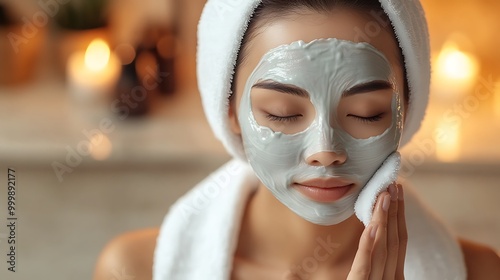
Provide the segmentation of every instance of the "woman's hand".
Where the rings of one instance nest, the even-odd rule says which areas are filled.
[[[371,222],[365,229],[361,237],[358,250],[355,257],[351,270],[347,278],[349,280],[400,280],[404,279],[404,266],[407,242],[407,232],[405,218],[403,194],[402,185],[393,183],[389,187],[388,192],[384,192],[379,195],[375,208]]]

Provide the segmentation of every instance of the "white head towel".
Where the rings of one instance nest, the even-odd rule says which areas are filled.
[[[228,115],[229,96],[237,57],[244,34],[256,7],[260,4],[261,0],[208,0],[201,16],[198,31],[197,73],[199,87],[206,116],[216,136],[224,145],[231,155],[239,159],[245,160],[241,139],[232,133],[229,128]],[[401,145],[408,143],[419,128],[427,107],[430,81],[430,56],[429,37],[424,12],[419,0],[380,0],[382,7],[391,21],[404,56],[410,95],[409,105]]]

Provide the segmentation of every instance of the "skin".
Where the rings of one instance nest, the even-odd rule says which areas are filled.
[[[316,237],[329,238],[335,243],[342,244],[326,260],[321,262],[316,272],[307,274],[311,276],[328,274],[333,276],[327,279],[353,279],[395,279],[396,269],[399,273],[397,280],[402,278],[401,272],[406,244],[406,226],[398,228],[397,191],[395,193],[395,202],[390,204],[391,220],[387,219],[387,211],[376,215],[371,225],[364,230],[364,226],[354,216],[339,224],[332,226],[319,226],[308,222],[296,215],[278,201],[265,186],[261,185],[250,201],[245,212],[236,256],[238,260],[234,273],[238,275],[238,267],[247,267],[251,264],[258,264],[262,268],[269,267],[269,272],[276,275],[293,274],[290,268],[301,267],[302,261],[310,256],[317,244]],[[237,70],[236,78],[235,97],[230,107],[229,115],[233,132],[240,135],[241,131],[237,118],[237,109],[240,103],[246,80],[257,65],[263,55],[271,49],[283,44],[288,44],[298,40],[308,42],[318,38],[335,38],[357,42],[356,26],[362,31],[368,22],[375,20],[367,14],[345,9],[336,9],[329,13],[318,13],[313,11],[303,10],[298,14],[280,19],[266,26],[252,41],[248,49],[247,57]],[[381,133],[389,126],[391,117],[390,107],[391,91],[385,90],[369,90],[369,91],[344,98],[340,101],[337,119],[350,134],[359,138],[367,138]],[[293,96],[282,94],[268,90],[254,89],[251,93],[253,110],[259,123],[273,128],[278,127],[285,132],[295,132],[303,128],[314,116],[314,109],[310,103]],[[399,56],[397,43],[390,32],[384,30],[368,42],[384,54],[394,70],[397,89],[404,89],[403,69]],[[347,159],[347,155],[330,152],[320,152],[305,159],[308,164],[317,166],[342,165]],[[264,117],[269,113],[282,116],[298,114],[303,116],[301,120],[277,124]],[[362,122],[359,118],[371,117],[383,112],[383,119],[372,123]],[[375,249],[374,255],[379,262],[375,264],[362,255]],[[375,240],[368,238],[373,227],[380,229]],[[281,104],[281,110],[267,107],[272,103]],[[370,268],[375,267],[371,273],[359,268]],[[364,246],[357,250],[361,239]],[[383,199],[389,194],[383,194],[379,199]],[[404,225],[404,217],[398,223]],[[388,233],[386,228],[394,229]]]
[[[404,78],[402,65],[399,56],[398,46],[391,32],[384,29],[376,36],[372,37],[369,41],[357,40],[359,36],[356,30],[363,29],[366,24],[375,20],[369,15],[349,10],[337,9],[327,15],[305,10],[301,14],[280,19],[266,26],[250,43],[247,52],[246,58],[237,70],[235,77],[235,97],[232,101],[229,111],[233,132],[241,134],[237,120],[237,109],[240,103],[246,80],[257,65],[263,55],[273,48],[285,44],[300,40],[308,42],[318,38],[335,38],[357,42],[367,42],[373,45],[386,56],[395,71],[395,79],[397,88],[403,101]],[[390,114],[386,114],[379,126],[360,126],[354,118],[345,117],[347,110],[360,116],[372,116],[376,112],[390,112],[390,105],[391,91],[385,90],[376,95],[355,95],[343,98],[339,107],[339,113],[337,117],[344,128],[357,138],[366,138],[378,134],[390,125]],[[276,104],[282,104],[282,106],[274,106],[274,112],[281,115],[286,114],[292,115],[295,111],[301,111],[304,116],[302,124],[294,130],[293,129],[283,132],[292,133],[307,127],[314,117],[314,108],[310,101],[306,102],[300,97],[283,94],[269,94],[269,90],[254,88],[251,95],[253,108],[256,119],[260,124],[275,128],[265,117],[262,111],[267,112],[266,107]],[[363,134],[367,127],[370,132]]]
[[[378,197],[372,221],[366,229],[354,216],[339,224],[331,226],[320,226],[312,224],[297,216],[278,201],[263,185],[259,186],[256,192],[249,200],[245,210],[233,265],[232,279],[302,279],[297,276],[305,271],[298,269],[306,258],[310,258],[318,246],[317,237],[339,245],[322,260],[314,271],[307,273],[308,279],[392,279],[404,279],[402,275],[407,236],[404,215],[403,186],[394,184],[388,190]],[[369,15],[345,9],[338,9],[328,13],[320,13],[304,10],[300,14],[280,19],[269,25],[254,38],[248,51],[248,57],[237,70],[235,98],[231,104],[229,115],[233,132],[240,133],[236,112],[242,95],[244,83],[264,53],[276,46],[299,40],[310,41],[317,38],[328,38],[333,37],[346,40],[356,41],[355,27],[363,28],[371,19]],[[155,241],[158,233],[157,228],[123,235],[112,241],[103,251],[97,263],[94,280],[109,279],[113,277],[112,271],[125,266],[129,274],[139,279],[151,279],[151,270]],[[489,248],[467,241],[461,241],[462,246],[470,279],[500,279],[500,258]],[[371,38],[370,43],[385,54],[395,71],[397,88],[402,89],[403,83],[402,64],[398,56],[396,41],[390,32],[385,31]],[[358,114],[365,113],[371,115],[369,103],[385,104],[384,95],[371,92],[357,95],[357,100],[351,101],[347,100],[340,106],[343,113],[356,109]],[[313,155],[306,159],[309,164],[316,165],[343,164],[347,159],[346,155],[338,155],[332,152],[321,152]],[[275,93],[267,92],[267,98],[281,98]],[[385,123],[381,121],[375,125],[373,134]],[[363,128],[361,124],[352,122],[352,129]],[[345,118],[350,121],[356,120]]]

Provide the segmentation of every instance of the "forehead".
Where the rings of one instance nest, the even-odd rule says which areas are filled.
[[[390,65],[383,54],[367,43],[355,43],[348,41],[330,38],[328,39],[318,39],[308,43],[301,41],[294,42],[288,45],[283,45],[273,49],[265,54],[251,76],[248,82],[253,83],[259,80],[273,80],[277,82],[293,84],[306,89],[315,88],[320,84],[337,85],[336,91],[346,90],[358,83],[364,83],[377,80],[392,81],[392,70]]]
[[[239,70],[247,73],[238,73],[247,77],[250,73],[257,65],[264,54],[281,45],[286,45],[296,41],[310,42],[316,39],[323,38],[335,38],[348,41],[357,42],[366,42],[372,45],[384,55],[392,66],[397,69],[402,69],[397,42],[391,31],[380,26],[379,32],[371,33],[367,37],[366,30],[367,26],[377,24],[376,20],[372,18],[368,13],[349,9],[339,8],[327,13],[321,13],[310,11],[305,11],[299,14],[276,19],[267,24],[259,29],[251,40],[246,49],[246,58],[244,63]]]

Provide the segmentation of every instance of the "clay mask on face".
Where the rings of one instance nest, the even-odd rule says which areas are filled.
[[[240,104],[238,118],[242,132],[242,138],[248,161],[261,181],[281,203],[306,220],[319,225],[331,225],[340,223],[353,215],[356,198],[364,186],[382,163],[393,151],[397,150],[402,130],[402,109],[397,91],[395,87],[393,70],[384,55],[367,43],[356,43],[331,38],[317,40],[307,43],[300,41],[278,47],[265,54],[247,81]],[[252,111],[251,96],[252,87],[257,83],[266,80],[298,87],[307,92],[316,112],[313,122],[304,130],[294,134],[286,134],[261,125],[256,120]],[[343,129],[336,118],[341,95],[356,85],[368,83],[375,81],[385,81],[393,85],[391,110],[393,115],[391,125],[381,134],[365,139],[356,139]],[[308,198],[295,189],[293,184],[316,178],[335,178],[355,184],[342,198],[332,202],[318,202]],[[313,154],[326,151],[346,154],[347,159],[342,165],[314,166],[307,164],[306,159]]]

